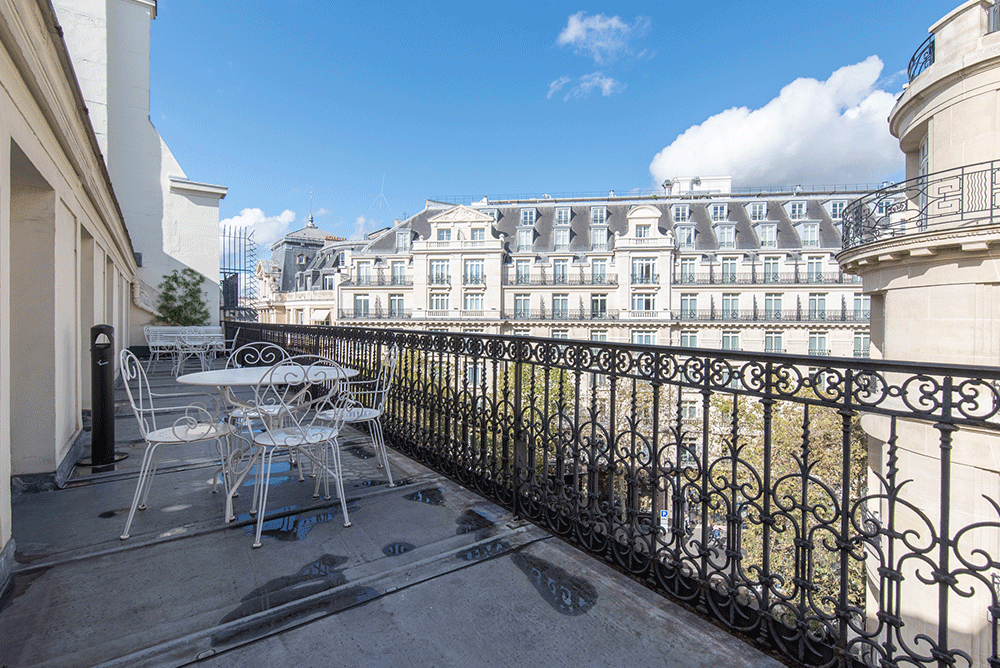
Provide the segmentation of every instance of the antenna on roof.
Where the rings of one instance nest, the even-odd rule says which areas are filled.
[[[382,207],[384,202],[387,209],[391,212],[391,207],[388,202],[384,195],[384,189],[385,173],[383,173],[382,186],[381,190],[379,195],[373,203],[373,204],[377,202],[379,206],[379,214],[377,230],[381,228],[382,218]]]

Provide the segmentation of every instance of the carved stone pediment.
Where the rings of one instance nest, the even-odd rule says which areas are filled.
[[[482,223],[492,223],[494,219],[490,216],[463,205],[459,205],[443,212],[429,219],[429,223],[454,223],[459,222]]]

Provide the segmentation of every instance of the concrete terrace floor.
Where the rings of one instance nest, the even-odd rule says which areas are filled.
[[[65,489],[14,495],[13,524],[17,562],[12,581],[0,599],[0,666],[234,666],[486,666],[539,665],[563,667],[624,665],[778,667],[780,663],[531,524],[514,519],[508,511],[390,450],[393,475],[401,484],[389,489],[367,435],[350,429],[341,442],[351,527],[343,528],[338,499],[311,499],[312,481],[300,483],[285,461],[274,462],[262,549],[251,549],[250,487],[236,501],[237,523],[223,523],[223,494],[211,494],[210,482],[218,462],[210,442],[163,449],[147,510],[137,513],[128,541],[120,541],[144,446],[122,389],[117,392],[116,449],[130,456],[107,472],[78,466]],[[165,373],[153,375],[154,391],[189,392]],[[213,397],[191,393],[176,402],[213,401]]]

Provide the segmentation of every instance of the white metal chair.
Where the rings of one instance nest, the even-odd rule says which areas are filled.
[[[395,344],[389,348],[384,357],[377,377],[370,380],[350,381],[349,390],[354,401],[344,417],[344,423],[353,425],[364,424],[368,425],[379,462],[378,466],[385,469],[388,479],[389,487],[395,486],[389,465],[380,420],[384,413],[388,394],[399,358],[399,347]],[[334,418],[334,415],[321,414],[320,419]]]
[[[176,347],[174,337],[165,333],[162,327],[145,326],[144,329],[144,335],[150,352],[145,369],[148,374],[154,362],[159,362],[161,358],[165,356],[171,360],[171,371],[175,367]]]
[[[162,445],[183,445],[201,441],[215,440],[220,456],[224,457],[229,448],[223,444],[236,430],[233,426],[219,420],[202,405],[194,404],[167,409],[155,407],[153,401],[182,395],[151,392],[146,374],[135,355],[126,349],[120,352],[120,373],[142,436],[146,444],[136,489],[124,530],[120,537],[123,541],[127,539],[136,510],[144,510],[152,481],[156,471],[156,451]],[[163,414],[180,411],[182,415],[165,426],[167,419]]]
[[[276,450],[287,450],[297,458],[307,457],[318,470],[313,496],[318,498],[321,481],[324,487],[324,499],[330,499],[329,478],[334,478],[344,518],[344,527],[350,526],[343,484],[340,454],[337,439],[345,417],[354,402],[349,395],[339,389],[346,374],[336,362],[319,356],[299,356],[289,358],[270,368],[255,390],[251,410],[246,412],[248,435],[258,450],[257,477],[254,488],[258,497],[253,504],[258,513],[254,547],[261,547],[261,535],[268,492],[271,463]],[[258,423],[261,428],[256,430],[253,423]]]

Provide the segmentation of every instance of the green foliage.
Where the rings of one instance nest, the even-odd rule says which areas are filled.
[[[179,273],[176,269],[169,275],[165,276],[159,287],[160,297],[158,305],[160,316],[158,321],[168,325],[191,326],[206,325],[209,321],[210,314],[205,301],[202,288],[205,277],[191,268],[184,268]]]

